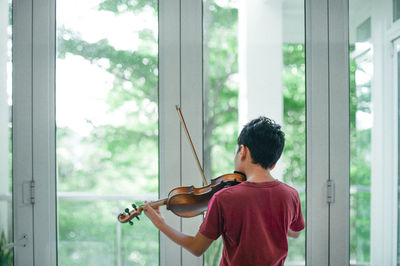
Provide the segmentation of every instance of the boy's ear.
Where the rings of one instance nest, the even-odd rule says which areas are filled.
[[[241,145],[240,148],[240,158],[243,160],[247,157],[251,156],[250,155],[250,151],[248,147],[243,145]]]
[[[242,145],[240,145],[239,150],[239,152],[244,153],[246,153],[246,145],[245,147],[242,143]]]
[[[240,145],[239,149],[240,155],[240,156],[244,156],[246,153],[246,147],[244,145]]]

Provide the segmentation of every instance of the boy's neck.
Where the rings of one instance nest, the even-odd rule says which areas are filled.
[[[270,173],[270,169],[266,169],[259,166],[254,166],[249,169],[245,169],[247,170],[246,173],[247,181],[252,182],[258,183],[259,182],[271,182],[276,180]]]

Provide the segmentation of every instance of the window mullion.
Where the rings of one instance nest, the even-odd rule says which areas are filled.
[[[182,111],[198,156],[200,161],[202,161],[203,147],[203,86],[202,63],[203,59],[202,48],[202,0],[186,0],[181,2],[181,103]],[[183,130],[181,133],[182,177],[182,185],[200,187],[203,185],[202,178]],[[188,234],[195,235],[204,217],[200,216],[182,220],[182,231]],[[182,255],[182,265],[202,265],[202,257],[196,257],[184,249]]]
[[[327,182],[329,178],[329,113],[328,52],[328,10],[327,1],[317,1],[305,0],[306,10],[305,9],[306,30],[306,99],[307,161],[307,183],[306,187],[307,199],[307,242],[307,265],[328,265],[329,261],[329,206],[327,202]]]
[[[27,196],[24,190],[24,186],[29,185],[32,180],[32,116],[31,112],[32,108],[32,26],[32,1],[13,1],[13,52],[12,50],[13,58],[13,105],[12,109],[13,135],[13,204],[14,241],[18,241],[26,234],[29,242],[25,246],[17,245],[14,248],[14,265],[33,265],[33,205],[29,202],[24,202],[24,198]]]
[[[57,264],[56,243],[57,243],[56,222],[56,181],[55,158],[55,0],[41,0],[33,2],[33,8],[32,63],[32,124],[33,144],[32,148],[33,164],[34,195],[35,199],[33,216],[34,222],[34,261],[35,265],[39,265],[48,266]]]
[[[159,165],[159,196],[162,198],[167,197],[169,192],[174,188],[181,186],[181,138],[179,121],[176,112],[175,106],[180,104],[181,81],[180,80],[181,63],[180,54],[180,40],[181,36],[180,27],[180,10],[181,0],[173,0],[171,1],[159,1]],[[160,234],[160,265],[181,265],[181,260],[182,248],[167,238],[164,234]],[[165,211],[163,214],[167,223],[177,230],[181,230],[181,218],[169,211]]]
[[[329,29],[329,109],[329,178],[335,182],[335,188],[337,195],[334,202],[330,205],[330,218],[329,229],[330,233],[329,242],[329,265],[347,265],[349,262],[349,241],[350,197],[349,193],[350,177],[350,130],[349,95],[350,91],[349,86],[349,65],[348,14],[348,0],[343,0],[339,1],[329,1]]]

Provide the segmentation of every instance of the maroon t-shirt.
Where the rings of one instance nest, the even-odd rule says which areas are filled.
[[[257,183],[251,182],[243,182],[235,186],[223,189],[215,194],[212,198],[209,203],[206,217],[199,229],[200,233],[209,238],[215,240],[221,235],[223,236],[224,245],[223,254],[220,265],[239,266],[248,265],[284,265],[288,250],[287,235],[289,228],[294,231],[301,231],[305,226],[298,193],[295,189],[279,181]]]

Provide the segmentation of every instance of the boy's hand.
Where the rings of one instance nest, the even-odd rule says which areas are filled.
[[[165,222],[164,218],[161,214],[158,206],[154,208],[150,206],[150,204],[146,201],[145,200],[145,205],[144,212],[147,217],[151,220],[156,227],[160,229],[161,226],[165,224]]]

